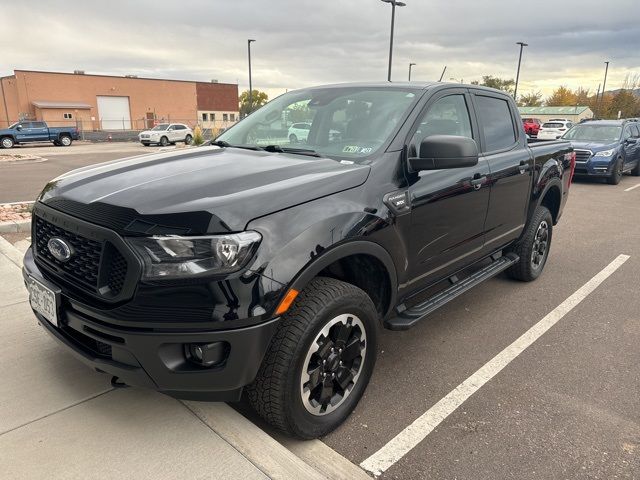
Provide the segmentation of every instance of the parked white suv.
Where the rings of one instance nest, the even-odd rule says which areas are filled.
[[[560,138],[565,133],[573,126],[573,122],[568,120],[560,119],[556,119],[543,123],[538,132],[537,139],[540,140],[555,140]]]
[[[300,142],[306,142],[308,138],[309,132],[312,124],[300,122],[302,123],[295,123],[290,126],[288,130],[288,136],[290,143],[294,144]]]
[[[153,129],[144,131],[139,134],[139,140],[143,145],[148,146],[151,144],[157,144],[164,146],[178,142],[183,142],[186,144],[190,144],[193,138],[193,131],[187,125],[176,123],[164,123],[156,125]]]

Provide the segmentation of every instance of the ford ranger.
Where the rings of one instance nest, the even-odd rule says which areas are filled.
[[[569,142],[555,141],[528,146],[514,99],[500,91],[472,85],[413,82],[345,84],[296,90],[278,97],[225,132],[208,146],[114,161],[75,170],[52,180],[43,190],[33,208],[33,245],[25,255],[23,272],[34,314],[47,332],[92,369],[112,375],[113,384],[153,388],[179,399],[238,401],[243,393],[259,414],[282,431],[306,439],[329,433],[352,412],[367,386],[377,357],[379,329],[406,330],[477,284],[502,272],[519,281],[534,281],[542,272],[549,255],[554,227],[563,213],[576,160]],[[308,135],[292,144],[288,134],[293,123],[309,123]]]
[[[61,127],[49,128],[45,122],[39,121],[25,121],[12,124],[8,129],[0,129],[0,146],[6,149],[11,148],[18,144],[45,142],[50,142],[57,146],[70,146],[74,140],[77,140],[79,135],[77,127]]]

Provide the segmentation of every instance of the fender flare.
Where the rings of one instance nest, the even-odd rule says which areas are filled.
[[[340,244],[333,247],[324,252],[313,261],[305,266],[293,279],[289,284],[289,289],[294,289],[298,291],[302,291],[310,281],[314,278],[324,269],[336,261],[349,256],[359,254],[369,255],[375,258],[381,262],[388,274],[391,288],[389,305],[384,315],[386,317],[396,304],[397,290],[398,285],[396,268],[390,255],[384,247],[376,243],[369,241],[356,240]]]

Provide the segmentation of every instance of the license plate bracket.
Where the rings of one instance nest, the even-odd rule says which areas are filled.
[[[54,287],[41,280],[37,279],[32,276],[28,276],[27,287],[29,294],[29,300],[32,308],[41,315],[48,321],[57,327],[60,326],[59,312],[60,300],[60,289]]]

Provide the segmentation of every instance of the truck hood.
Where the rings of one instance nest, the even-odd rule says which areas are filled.
[[[74,170],[55,179],[46,186],[39,200],[56,208],[64,204],[81,205],[83,212],[90,208],[121,207],[142,217],[166,218],[172,214],[202,212],[208,212],[212,216],[206,231],[212,232],[222,230],[240,231],[253,219],[334,193],[364,184],[371,167],[331,159],[281,153],[212,147],[200,147],[182,152],[167,152],[123,159]]]

